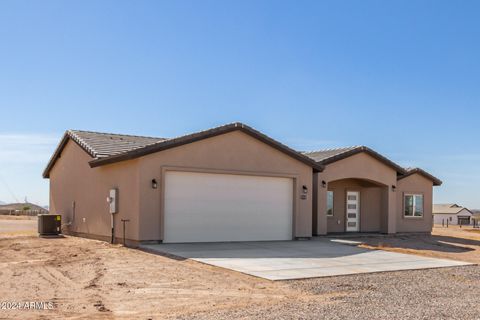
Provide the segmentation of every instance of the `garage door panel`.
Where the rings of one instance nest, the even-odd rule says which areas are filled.
[[[168,171],[165,178],[165,193],[164,242],[202,242],[221,241],[288,240],[292,238],[293,187],[293,179],[287,178],[221,174]]]

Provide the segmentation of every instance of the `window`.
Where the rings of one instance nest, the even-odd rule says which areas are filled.
[[[334,195],[333,191],[327,191],[327,216],[333,216],[333,214],[334,200],[333,202]]]
[[[404,199],[404,216],[407,217],[423,217],[423,195],[413,194],[405,194]]]

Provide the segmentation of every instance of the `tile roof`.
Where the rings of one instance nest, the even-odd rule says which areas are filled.
[[[406,173],[403,174],[398,176],[398,180],[405,178],[414,174],[419,174],[432,181],[434,185],[434,186],[438,186],[442,185],[443,182],[439,179],[424,170],[420,168],[415,167],[413,168],[405,168]]]
[[[48,178],[51,169],[60,155],[69,139],[75,142],[94,159],[99,159],[106,158],[141,148],[166,140],[165,138],[161,138],[140,136],[129,135],[77,130],[67,130],[63,136],[53,155],[50,159],[43,173],[43,178]]]
[[[83,148],[94,158],[102,158],[111,156],[137,149],[152,144],[167,140],[168,139],[162,138],[118,134],[117,134],[75,130],[68,130],[67,133],[71,139],[78,143]]]
[[[308,156],[318,162],[320,162],[339,155],[352,150],[359,147],[360,146],[351,146],[353,147],[348,147],[336,148],[320,150],[308,152],[304,152],[304,154]]]
[[[248,126],[237,122],[174,138],[158,138],[105,133],[75,130],[68,130],[65,134],[43,173],[43,178],[48,178],[50,171],[69,139],[73,140],[93,158],[89,163],[91,167],[95,167],[103,165],[136,158],[149,154],[190,143],[237,130],[241,131],[312,167],[316,171],[322,171],[324,167],[310,158],[302,154]]]
[[[387,165],[397,170],[398,180],[405,178],[413,174],[418,173],[431,180],[435,186],[441,185],[442,181],[420,168],[404,168],[375,151],[365,146],[352,146],[350,147],[346,147],[320,150],[316,151],[306,152],[302,153],[313,159],[319,163],[325,165],[341,160],[361,152],[364,152],[368,154]]]
[[[328,149],[308,152],[304,152],[305,155],[313,159],[319,163],[325,165],[341,160],[362,152],[366,153],[387,165],[391,167],[399,173],[402,174],[406,173],[405,169],[382,155],[375,151],[365,146],[354,146],[350,147],[346,147],[333,149]]]

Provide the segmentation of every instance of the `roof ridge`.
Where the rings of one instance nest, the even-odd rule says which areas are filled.
[[[213,127],[199,131],[193,132],[188,133],[169,138],[160,138],[165,140],[161,141],[156,141],[145,145],[144,147],[147,147],[166,142],[166,141],[170,141],[193,135],[200,134],[210,131],[210,130],[220,128],[218,126],[214,127]],[[238,122],[233,122],[220,126],[222,127],[226,126],[245,127],[244,123]],[[119,155],[121,154],[130,152],[132,150],[128,150],[117,154]]]
[[[95,159],[89,162],[91,168],[124,160],[131,159],[170,148],[197,141],[234,131],[239,130],[291,156],[296,159],[309,165],[315,170],[319,171],[323,171],[323,165],[319,164],[309,157],[297,151],[249,126],[240,122],[234,122],[223,125],[191,133],[189,133],[163,141],[154,142],[145,146],[132,150],[126,151],[100,159]]]
[[[341,147],[331,148],[325,149],[321,149],[309,151],[304,151],[303,153],[307,154],[311,153],[322,152],[334,151],[343,150],[349,150],[363,147],[367,147],[363,145],[353,145],[355,146]]]

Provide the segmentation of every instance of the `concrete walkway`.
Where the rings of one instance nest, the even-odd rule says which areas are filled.
[[[412,255],[360,248],[347,241],[337,241],[333,239],[323,238],[310,241],[247,242],[229,243],[204,243],[143,245],[142,248],[151,251],[170,254],[179,257],[192,259],[196,261],[220,267],[271,280],[284,280],[378,272],[421,269],[470,265],[471,263],[441,259],[430,258]]]

